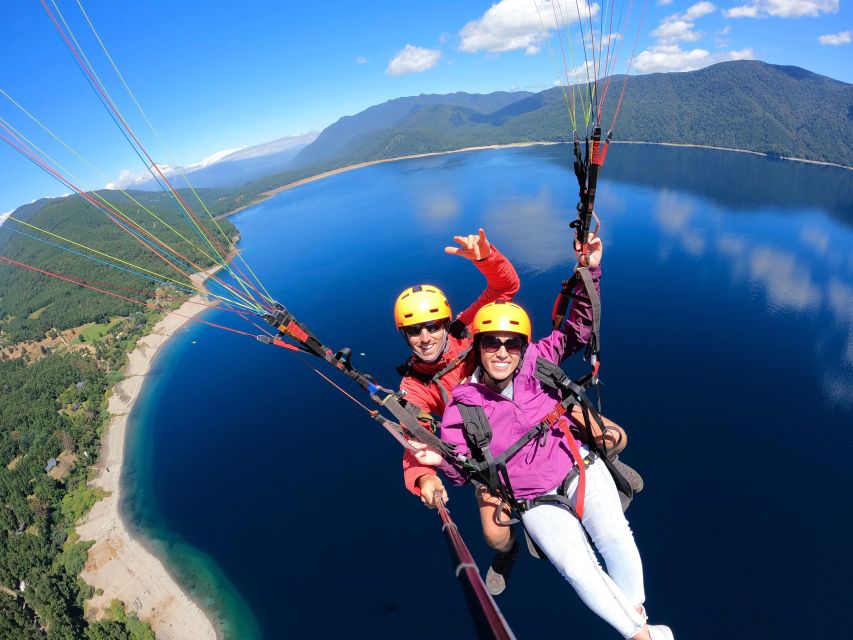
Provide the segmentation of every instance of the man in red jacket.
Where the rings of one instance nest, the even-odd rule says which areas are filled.
[[[521,286],[516,271],[508,260],[489,243],[482,228],[477,234],[453,237],[460,247],[446,247],[445,252],[469,259],[486,278],[487,286],[478,299],[453,321],[451,308],[441,290],[431,285],[420,285],[408,288],[396,300],[394,312],[396,325],[414,354],[398,370],[404,376],[401,385],[405,399],[423,412],[440,418],[455,386],[472,373],[475,367],[469,326],[478,310],[484,305],[497,300],[511,300]],[[487,575],[487,585],[493,594],[500,593],[505,587],[506,578],[518,552],[512,528],[498,523],[497,510],[501,508],[501,501],[480,487],[477,492],[484,537],[497,554]],[[434,467],[421,464],[406,450],[403,461],[405,486],[427,504],[432,503],[434,493],[438,492],[446,498],[446,491]]]
[[[520,281],[512,264],[489,243],[481,228],[477,235],[455,236],[458,247],[446,247],[445,252],[471,260],[486,278],[487,286],[477,300],[452,321],[452,311],[442,291],[433,285],[416,285],[405,290],[398,296],[394,310],[396,326],[412,351],[412,355],[397,371],[403,376],[401,386],[405,399],[424,413],[440,419],[455,387],[471,375],[476,366],[472,349],[473,341],[469,327],[479,309],[488,303],[500,300],[510,301],[520,288]],[[509,511],[499,498],[489,494],[485,486],[479,486],[476,492],[485,541],[497,552],[486,575],[486,586],[494,596],[502,592],[518,553],[518,548],[512,527],[500,522],[510,519]],[[446,500],[446,491],[433,466],[423,465],[407,450],[403,458],[404,480],[406,487],[427,505],[433,505],[436,491]],[[603,417],[607,428],[607,445],[615,451],[622,450],[626,442],[624,432],[616,425]],[[642,489],[642,479],[629,467],[620,464],[621,471],[628,476],[636,493]],[[618,442],[609,438],[617,436],[622,437]],[[580,415],[573,418],[582,423]]]

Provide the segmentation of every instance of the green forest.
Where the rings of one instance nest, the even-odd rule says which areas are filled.
[[[77,353],[52,354],[28,365],[21,359],[0,361],[0,500],[5,508],[0,509],[0,584],[7,594],[0,594],[0,639],[29,639],[154,640],[152,629],[132,614],[128,615],[120,603],[114,602],[108,619],[92,623],[83,617],[83,601],[93,595],[93,589],[79,578],[91,542],[79,540],[73,526],[100,497],[98,491],[87,486],[90,469],[96,460],[106,419],[106,395],[126,357],[125,352],[149,328],[154,317],[140,325],[130,321],[120,328],[127,332],[113,346],[94,355]],[[64,463],[49,470],[59,457]]]
[[[605,134],[609,131],[624,83],[626,93],[612,134],[615,141],[627,141],[717,146],[795,158],[853,166],[853,86],[800,68],[772,65],[757,61],[724,62],[694,72],[660,73],[629,77],[625,85],[623,76],[615,76],[607,91],[603,82],[597,86],[603,109],[601,122]],[[392,100],[332,124],[295,159],[302,164],[290,171],[258,181],[247,189],[261,191],[320,171],[367,161],[413,154],[439,152],[477,146],[542,141],[570,142],[573,129],[568,114],[572,91],[557,87],[534,94],[519,92],[515,101],[502,94],[500,102],[487,103],[478,95],[456,94]],[[590,86],[582,85],[574,90],[579,131],[584,129],[581,104],[589,104]]]
[[[123,261],[118,267],[141,267],[152,272],[143,271],[144,278],[103,263],[60,249],[56,244],[102,261],[104,257],[10,220],[0,227],[0,252],[8,258],[71,278],[93,283],[97,287],[136,299],[153,298],[156,290],[164,287],[158,280],[175,287],[188,283],[185,278],[79,195],[51,201],[30,214],[25,222]],[[16,266],[0,264],[0,345],[42,339],[48,331],[77,327],[90,322],[103,323],[115,316],[128,316],[141,306]],[[132,192],[133,201],[118,192],[101,192],[102,196],[139,225],[192,260],[185,270],[192,272],[215,265],[212,253],[168,195],[160,193]],[[214,216],[230,210],[240,202],[239,194],[217,190],[201,190],[200,194]],[[237,233],[231,222],[223,220],[218,223],[229,239]],[[205,214],[203,223],[227,246],[227,241]],[[53,244],[47,244],[15,232],[23,232]],[[192,195],[184,192],[183,197],[187,199]]]
[[[84,617],[84,601],[93,595],[93,589],[79,578],[92,542],[78,539],[74,525],[102,495],[87,485],[108,418],[106,400],[138,338],[148,333],[163,313],[149,307],[124,301],[31,271],[4,264],[0,266],[0,347],[51,337],[65,329],[96,322],[77,337],[78,348],[44,348],[17,358],[0,355],[0,505],[0,590],[0,639],[42,638],[108,640],[154,640],[152,629],[114,600],[106,619],[95,622]],[[85,281],[139,300],[153,302],[165,312],[188,295],[178,287],[138,276],[60,249],[57,244],[91,255],[71,241],[179,281],[180,276],[80,196],[43,201],[18,210],[16,218],[65,239],[59,239],[10,219],[0,230],[0,254],[24,263]],[[144,228],[183,253],[194,266],[207,269],[217,263],[166,194],[103,192],[99,193]],[[240,206],[241,194],[207,189],[201,194],[214,216]],[[237,233],[231,223],[223,219],[215,232],[223,244]],[[12,229],[46,240],[52,245],[15,233]],[[211,231],[217,225],[208,216],[205,225]]]

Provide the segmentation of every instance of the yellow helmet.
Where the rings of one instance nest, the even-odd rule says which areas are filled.
[[[474,336],[487,332],[506,331],[524,335],[530,343],[532,337],[531,324],[527,313],[519,305],[506,301],[497,301],[488,304],[479,309],[472,322],[472,331]]]
[[[450,306],[443,292],[433,285],[424,284],[414,286],[406,289],[398,296],[394,308],[394,315],[396,326],[398,330],[408,326],[419,324],[436,320],[449,319],[452,315]]]

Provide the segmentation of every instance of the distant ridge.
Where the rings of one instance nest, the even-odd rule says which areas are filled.
[[[773,65],[758,61],[723,62],[694,72],[653,74],[630,77],[614,135],[614,140],[716,146],[853,167],[853,86],[797,67]],[[343,118],[328,127],[294,159],[295,170],[267,178],[247,187],[256,193],[325,170],[371,161],[422,153],[441,152],[471,147],[539,141],[568,141],[571,135],[562,89],[557,87],[534,94],[525,92],[479,95],[473,94],[426,95],[396,99]],[[622,76],[614,78],[602,120],[607,129],[622,86]]]
[[[401,123],[411,114],[425,107],[436,105],[454,107],[482,114],[490,113],[532,95],[530,92],[496,92],[488,94],[472,94],[458,92],[452,94],[440,95],[432,94],[394,99],[371,107],[353,116],[345,116],[322,131],[315,141],[300,152],[294,161],[295,165],[311,165],[328,161],[347,153],[353,146],[353,142],[367,135],[384,131]]]

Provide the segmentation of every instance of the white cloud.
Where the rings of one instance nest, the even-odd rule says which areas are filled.
[[[122,170],[120,173],[118,178],[112,182],[107,183],[104,188],[110,190],[116,190],[125,189],[138,183],[151,179],[151,174],[148,172],[134,172],[127,170]],[[162,166],[160,170],[164,170]]]
[[[696,70],[719,62],[732,60],[751,59],[755,57],[754,51],[750,48],[712,53],[703,47],[683,51],[678,42],[696,42],[702,38],[702,34],[695,30],[695,21],[716,11],[716,6],[710,2],[703,1],[693,4],[684,12],[672,14],[664,18],[651,35],[657,39],[656,43],[636,56],[633,65],[636,70],[643,73],[658,72],[680,72]],[[716,34],[715,44],[717,48],[724,48],[729,45],[725,38],[730,32],[730,27],[726,27]]]
[[[739,50],[732,50],[727,52],[723,54],[723,59],[728,60],[752,60],[756,59],[755,51],[751,48],[747,48]]]
[[[716,11],[716,7],[711,2],[699,2],[689,7],[685,12],[673,14],[664,18],[656,29],[649,34],[661,43],[671,43],[680,41],[691,42],[699,40],[702,36],[694,30],[696,20]]]
[[[756,6],[742,5],[723,12],[724,16],[728,18],[754,17],[758,17],[759,13],[759,8]]]
[[[702,49],[696,49],[689,51],[684,51],[676,44],[659,44],[638,54],[633,65],[638,71],[647,73],[654,72],[690,71],[713,64],[714,60],[709,51]]]
[[[407,44],[391,61],[386,69],[386,74],[394,76],[403,75],[422,72],[431,68],[436,65],[442,55],[442,51],[417,47]]]
[[[730,18],[753,17],[762,17],[771,16],[785,18],[794,18],[808,16],[814,17],[824,13],[836,13],[839,9],[840,0],[754,0],[753,2],[735,7],[724,12],[724,16]]]
[[[362,65],[366,64],[368,63],[368,59],[364,56],[358,56],[354,59],[357,64]]]
[[[651,36],[658,39],[663,42],[687,41],[686,42],[696,41],[701,38],[701,34],[692,30],[693,23],[682,20],[665,20],[661,25],[651,32]]]
[[[246,147],[239,147],[237,148],[227,149],[215,153],[196,163],[191,164],[183,168],[184,171],[189,171],[207,167],[220,161],[230,155],[239,152]],[[162,165],[160,170],[163,170]]]
[[[819,43],[825,45],[839,45],[851,43],[851,30],[847,30],[839,33],[822,35],[818,37]]]
[[[530,52],[541,42],[550,37],[546,30],[558,26],[562,27],[577,21],[579,11],[582,18],[599,13],[599,4],[588,5],[584,0],[578,0],[576,6],[571,7],[571,11],[566,10],[565,5],[557,0],[501,0],[489,8],[482,17],[467,23],[460,31],[460,50],[471,53],[482,51],[495,53],[521,49]]]
[[[672,4],[673,0],[657,0],[656,4],[658,5],[656,6],[667,6],[671,4]]]
[[[715,5],[710,2],[704,1],[695,4],[688,8],[682,17],[686,20],[695,20],[716,11]]]
[[[723,48],[728,47],[730,43],[729,36],[731,32],[731,26],[727,26],[721,29],[716,33],[715,38],[715,46],[718,48]]]
[[[4,213],[0,214],[0,227],[4,223],[7,218],[11,215],[12,211],[11,211]]]

